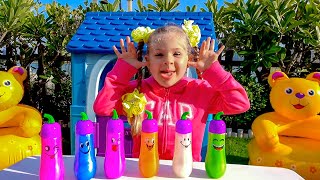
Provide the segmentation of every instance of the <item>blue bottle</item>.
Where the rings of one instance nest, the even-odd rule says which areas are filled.
[[[77,122],[76,127],[76,134],[75,138],[76,142],[74,168],[74,173],[77,179],[78,180],[89,180],[95,176],[96,172],[96,166],[97,168],[94,146],[94,125],[90,119],[89,121],[87,115],[83,112],[81,112],[81,116],[82,116],[81,120]]]

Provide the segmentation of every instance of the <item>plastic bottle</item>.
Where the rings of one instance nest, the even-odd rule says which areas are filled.
[[[121,177],[124,173],[124,172],[126,165],[125,157],[124,140],[124,125],[123,121],[119,118],[117,113],[116,110],[113,110],[113,114],[112,119],[108,120],[106,127],[106,148],[104,164],[104,169],[106,178],[111,179],[113,179]]]
[[[87,113],[81,112],[81,120],[79,120],[76,124],[76,134],[75,138],[76,144],[75,152],[74,171],[75,177],[79,180],[89,180],[95,176],[96,172],[96,165],[97,167],[96,160],[94,146],[94,125],[92,121],[88,119]]]
[[[41,153],[40,164],[40,171],[39,176],[40,180],[64,180],[64,163],[62,153],[62,144],[61,127],[59,123],[55,122],[54,118],[50,115],[48,114],[44,114],[44,118],[48,118],[48,122],[44,123],[42,126],[41,133],[40,131],[42,149]]]
[[[206,157],[205,162],[205,167],[207,175],[211,178],[219,178],[223,176],[226,170],[226,165],[225,144],[225,140],[226,126],[225,122],[219,117],[224,114],[222,113],[224,112],[221,112],[217,113],[212,121],[210,121],[209,130],[208,136],[209,136],[208,140],[208,144]]]
[[[155,176],[158,172],[159,166],[158,142],[158,126],[157,121],[153,119],[151,112],[150,112],[146,110],[145,112],[147,113],[148,117],[142,123],[141,139],[141,143],[139,159],[139,166],[140,174],[144,177],[146,178]]]
[[[189,113],[190,112],[186,112],[182,114],[181,119],[176,122],[175,144],[172,167],[174,172],[177,177],[186,177],[190,176],[191,173],[193,168],[192,145],[192,122],[186,117]]]

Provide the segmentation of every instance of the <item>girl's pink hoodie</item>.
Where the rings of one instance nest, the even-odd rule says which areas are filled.
[[[170,88],[161,87],[152,76],[146,79],[142,80],[140,91],[144,94],[148,102],[145,109],[152,112],[154,119],[158,119],[159,131],[159,153],[160,159],[172,159],[174,150],[175,128],[176,121],[179,120],[184,112],[189,111],[190,113],[189,117],[192,121],[193,130],[192,133],[192,149],[194,161],[201,161],[201,149],[205,126],[207,121],[207,117],[209,113],[214,114],[222,110],[227,115],[243,113],[250,108],[250,102],[244,89],[233,77],[230,73],[225,71],[217,60],[212,66],[203,73],[204,80],[201,80],[185,77]],[[96,97],[93,107],[96,114],[102,116],[111,116],[114,108],[118,111],[120,115],[124,115],[121,98],[125,94],[133,91],[137,86],[137,81],[131,81],[135,73],[137,73],[137,69],[121,59],[118,59],[112,70],[108,73],[103,87]],[[139,157],[140,147],[140,135],[133,137],[133,157]]]

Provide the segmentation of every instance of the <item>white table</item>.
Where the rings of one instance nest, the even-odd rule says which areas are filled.
[[[283,180],[287,179],[294,180],[298,180],[304,179],[293,171],[288,169],[272,167],[251,166],[247,165],[243,165],[227,164],[227,169],[225,175],[220,179],[230,179],[234,180],[241,179],[247,180],[251,179],[264,180],[262,179],[271,180]],[[10,167],[0,171],[0,180],[39,180],[38,171],[39,173],[40,157],[38,156],[32,156],[34,157],[29,157],[15,164]],[[138,166],[138,159],[131,158],[127,158],[126,161],[127,165],[126,170],[123,176],[118,179],[142,179],[139,173]],[[159,172],[157,177],[153,177],[152,179],[181,179],[176,177],[173,172],[172,167],[172,161],[166,160],[160,160],[160,165]],[[190,177],[185,179],[209,179],[206,174],[205,170],[205,166],[204,162],[194,162],[193,165],[194,168]],[[73,168],[74,158],[73,156],[64,156],[65,170],[65,180],[74,180]],[[97,171],[96,175],[94,179],[105,179],[103,167],[104,157],[97,157]]]

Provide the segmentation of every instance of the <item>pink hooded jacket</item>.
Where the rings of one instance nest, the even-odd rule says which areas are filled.
[[[192,149],[194,161],[201,161],[201,149],[205,126],[207,121],[207,117],[209,113],[214,114],[222,110],[227,115],[243,113],[250,108],[250,103],[244,89],[233,77],[230,73],[225,71],[218,61],[213,63],[211,67],[202,73],[204,80],[196,79],[185,77],[169,88],[161,87],[152,76],[146,79],[142,80],[140,91],[144,94],[148,102],[145,109],[152,112],[153,118],[158,120],[159,132],[159,153],[160,159],[173,159],[175,132],[175,124],[181,117],[184,112],[189,111],[190,113],[188,117],[192,120],[193,131],[192,132]],[[137,69],[121,59],[118,59],[112,70],[108,73],[103,87],[97,96],[93,106],[95,113],[102,116],[111,116],[114,108],[118,111],[120,115],[124,115],[121,98],[125,94],[133,91],[137,86],[137,81],[131,81],[135,73],[137,73]],[[139,157],[140,149],[140,135],[133,137],[133,157]]]

